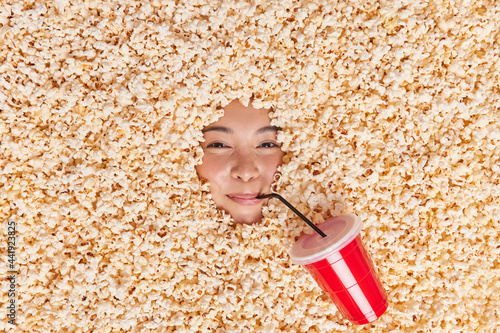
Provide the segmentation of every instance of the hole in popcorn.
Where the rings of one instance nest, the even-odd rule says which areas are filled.
[[[270,109],[263,108],[257,109],[252,106],[252,101],[246,106],[238,100],[234,100],[223,108],[225,114],[216,121],[203,129],[204,139],[201,143],[204,153],[202,164],[197,166],[198,176],[203,180],[207,180],[212,197],[217,207],[229,213],[236,223],[245,223],[249,224],[261,221],[262,217],[262,208],[268,200],[257,199],[257,196],[270,192],[278,168],[283,162],[284,154],[277,140],[277,132],[279,128],[271,125],[269,115]]]

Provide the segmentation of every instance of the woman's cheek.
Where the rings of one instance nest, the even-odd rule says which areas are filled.
[[[217,168],[217,167],[214,162],[216,162],[215,161],[211,155],[211,154],[205,152],[205,154],[203,157],[202,164],[201,164],[195,167],[200,178],[205,179],[209,181],[211,181],[213,177],[213,173]]]
[[[267,158],[266,163],[266,171],[265,171],[267,180],[268,179],[274,179],[274,175],[277,171],[277,169],[282,163],[282,156],[280,155],[274,155]]]
[[[207,156],[206,164],[206,168],[207,174],[209,174],[212,181],[220,181],[223,179],[226,172],[227,166],[227,161],[224,157],[224,156],[213,154],[215,155],[211,155]]]

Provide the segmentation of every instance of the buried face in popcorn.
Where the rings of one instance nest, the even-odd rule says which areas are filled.
[[[237,100],[224,107],[224,116],[208,126],[203,130],[205,141],[201,143],[204,153],[202,164],[196,167],[199,177],[209,181],[212,197],[217,206],[230,214],[237,223],[252,223],[260,221],[262,217],[262,207],[265,201],[255,198],[259,195],[269,193],[277,169],[282,163],[283,154],[277,141],[277,128],[270,125],[269,109],[256,109],[251,106],[246,107]]]

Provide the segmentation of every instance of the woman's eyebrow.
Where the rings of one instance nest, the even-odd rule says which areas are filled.
[[[209,127],[203,130],[202,129],[202,133],[204,133],[212,131],[217,131],[229,134],[234,134],[234,131],[231,129],[227,127],[219,126],[212,126],[214,127]]]
[[[280,130],[280,128],[275,126],[269,126],[261,128],[255,133],[260,134],[271,131],[276,132]]]

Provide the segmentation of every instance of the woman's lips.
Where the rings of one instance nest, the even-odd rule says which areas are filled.
[[[260,194],[256,193],[240,193],[236,194],[229,194],[226,196],[235,202],[246,206],[253,206],[259,204],[262,200],[255,198]]]

